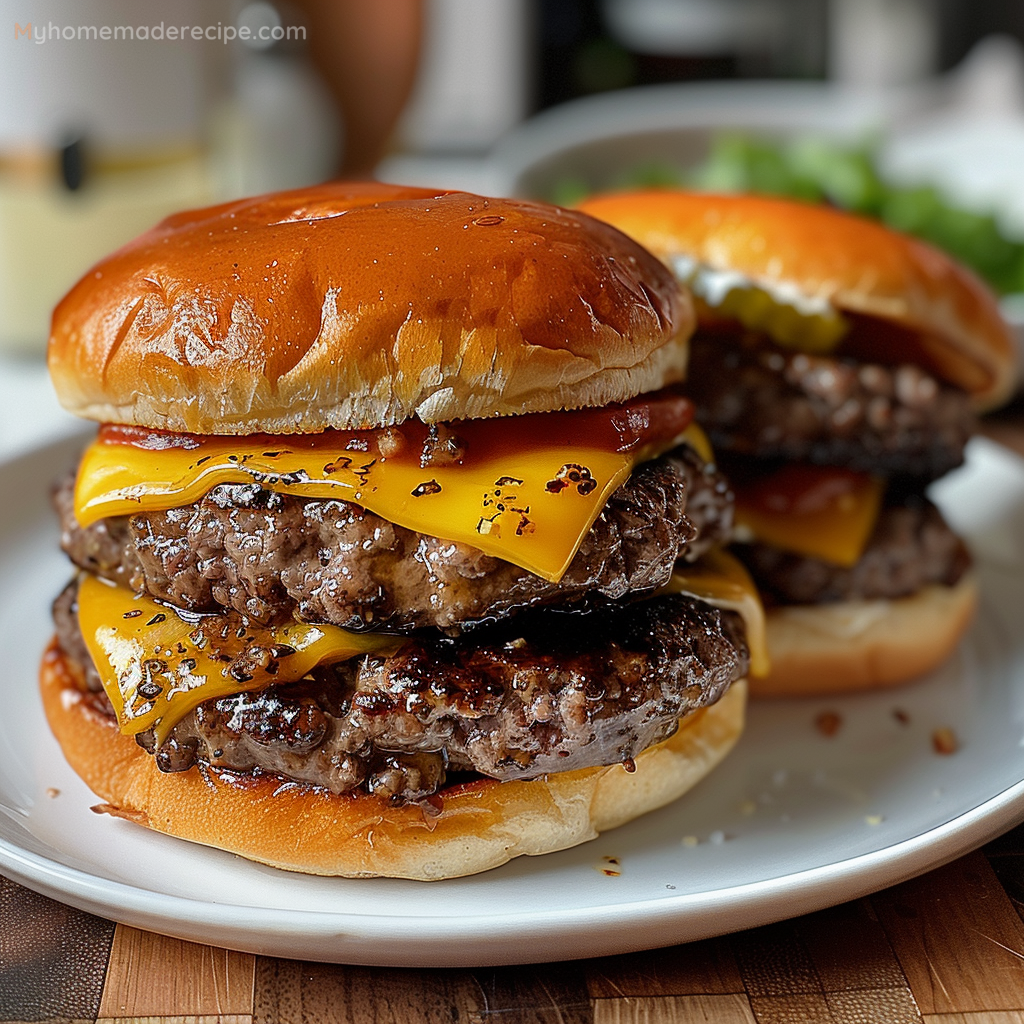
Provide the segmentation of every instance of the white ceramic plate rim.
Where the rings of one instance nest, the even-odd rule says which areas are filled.
[[[821,906],[819,895],[827,887],[830,905],[871,892],[880,873],[887,884],[894,884],[941,865],[973,849],[1024,818],[1024,785],[1022,781],[952,820],[893,846],[838,862],[733,887],[636,902],[549,912],[503,913],[460,917],[460,936],[491,946],[497,942],[496,925],[503,930],[514,921],[518,939],[566,934],[566,930],[614,924],[618,933],[610,948],[622,951],[624,933],[636,932],[636,948],[649,948],[652,925],[667,929],[658,936],[666,945],[781,920]],[[284,936],[293,934],[335,936],[343,932],[355,939],[389,937],[396,941],[436,942],[452,936],[450,915],[403,916],[297,911],[213,903],[174,896],[100,878],[0,841],[0,861],[15,879],[90,912],[104,913],[125,923],[145,925],[167,933],[193,937],[192,929],[176,930],[178,921],[220,929],[258,928],[265,934]],[[694,929],[690,918],[704,910],[714,911],[714,924]],[[232,947],[260,952],[266,945],[258,939],[247,941],[240,935]],[[722,927],[723,918],[739,912],[742,918],[735,928]],[[477,962],[496,962],[482,948]],[[902,867],[896,876],[884,870],[897,863]],[[459,956],[448,965],[470,963]],[[607,950],[600,948],[585,955],[601,955]]]

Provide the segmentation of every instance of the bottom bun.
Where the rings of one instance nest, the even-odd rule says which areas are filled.
[[[106,804],[97,809],[184,839],[229,851],[276,867],[308,873],[354,877],[384,876],[428,880],[455,877],[487,870],[520,855],[536,855],[571,847],[678,798],[713,768],[732,747],[743,730],[746,684],[738,681],[717,704],[687,716],[674,736],[638,755],[632,774],[619,765],[579,770],[528,781],[499,782],[486,778],[442,790],[443,810],[429,818],[416,806],[395,807],[368,795],[340,796],[268,775],[252,776],[209,768],[174,774],[160,773],[153,759],[84,696],[56,641],[43,656],[41,688],[47,718],[71,766]]]
[[[977,581],[969,574],[953,586],[931,585],[908,597],[891,600],[855,601],[772,609],[767,616],[767,645],[772,668],[768,676],[751,680],[752,697],[808,696],[890,686],[905,682],[940,665],[950,656],[973,619],[978,599]]]

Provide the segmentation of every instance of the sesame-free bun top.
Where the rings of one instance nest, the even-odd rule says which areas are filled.
[[[70,411],[96,420],[195,433],[305,432],[385,426],[416,416],[427,422],[605,405],[681,379],[694,318],[690,302],[661,263],[620,232],[583,214],[541,204],[374,183],[331,183],[176,214],[94,266],[54,310],[48,362],[60,400]]]
[[[771,292],[796,294],[827,303],[840,312],[873,322],[873,331],[859,331],[859,343],[874,334],[877,347],[864,352],[870,358],[884,357],[886,351],[912,354],[942,378],[972,394],[980,407],[995,406],[1011,394],[1017,375],[1015,344],[988,288],[968,270],[937,249],[871,221],[824,206],[750,195],[718,195],[661,190],[596,195],[580,204],[580,209],[621,229],[672,266],[681,257],[688,257],[711,269],[733,271]]]

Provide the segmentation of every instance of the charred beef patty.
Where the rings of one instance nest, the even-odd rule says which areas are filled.
[[[102,685],[99,674],[87,649],[79,626],[77,601],[78,583],[77,579],[70,582],[53,603],[52,612],[57,640],[61,648],[72,664],[80,670],[84,682],[89,691],[102,692]]]
[[[732,524],[732,496],[724,477],[684,445],[638,468],[609,500],[561,581],[554,584],[468,546],[412,532],[346,501],[301,499],[264,490],[255,484],[217,486],[198,503],[170,510],[104,520],[82,530],[73,515],[73,475],[61,482],[54,496],[62,527],[62,547],[79,567],[184,609],[210,613],[227,607],[261,622],[296,613],[302,620],[328,622],[352,629],[381,628],[406,630],[434,626],[454,631],[461,624],[500,617],[520,607],[575,601],[594,590],[610,600],[665,585],[678,557],[692,558],[728,537]]]
[[[737,545],[734,549],[747,566],[761,591],[780,604],[810,604],[851,600],[892,599],[907,596],[930,584],[955,585],[970,566],[970,557],[964,545],[943,520],[937,508],[921,496],[907,495],[884,506],[863,554],[854,566],[846,568],[819,559],[785,552],[764,544]]]
[[[310,680],[207,701],[179,723],[163,745],[156,747],[151,733],[138,737],[163,771],[181,771],[200,762],[241,771],[261,770],[340,793],[361,789],[400,803],[427,799],[441,787],[450,771],[473,771],[501,780],[536,778],[542,774],[629,761],[649,746],[672,735],[680,716],[718,701],[731,682],[746,674],[748,659],[741,619],[689,598],[673,594],[629,605],[609,605],[592,612],[532,611],[458,638],[413,637],[392,657],[368,656],[315,671]],[[75,584],[62,593],[55,608],[59,640],[69,659],[81,663],[84,650],[74,615]]]
[[[962,463],[964,447],[976,423],[966,393],[938,382],[916,365],[892,367],[794,352],[769,345],[758,339],[737,346],[731,338],[699,333],[692,341],[690,378],[701,381],[700,393],[694,395],[699,417],[714,445],[722,451],[843,467],[886,475],[905,475],[927,480],[935,479]]]

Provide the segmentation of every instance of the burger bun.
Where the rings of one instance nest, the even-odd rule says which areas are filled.
[[[496,867],[519,855],[536,855],[572,847],[677,799],[708,773],[731,749],[744,727],[746,681],[735,682],[720,701],[685,718],[674,736],[638,755],[632,773],[618,765],[554,774],[529,781],[500,782],[483,778],[441,790],[442,808],[435,817],[414,806],[395,807],[370,795],[335,796],[320,788],[283,783],[274,775],[253,776],[214,769],[167,774],[84,693],[57,642],[45,654],[41,670],[41,689],[46,715],[69,763],[104,803],[96,809],[187,840],[228,851],[280,868],[313,874],[364,877],[381,876],[431,880],[463,876]]]
[[[80,416],[105,422],[199,434],[298,433],[385,427],[416,416],[425,422],[555,411],[623,401],[682,379],[694,317],[692,305],[667,268],[624,234],[584,214],[529,202],[383,184],[338,182],[175,214],[100,263],[75,285],[54,311],[48,357],[52,379],[63,406]]]
[[[753,195],[715,195],[661,190],[595,195],[579,207],[627,233],[672,267],[680,255],[711,269],[732,272],[771,293],[797,295],[813,302],[825,302],[839,313],[871,321],[871,332],[861,332],[876,341],[866,358],[882,358],[893,350],[914,358],[946,381],[972,394],[979,408],[992,408],[1009,398],[1018,380],[1017,347],[989,288],[970,271],[938,249],[873,221],[822,205]],[[887,329],[879,339],[879,325]]]
[[[951,656],[973,619],[979,598],[976,578],[969,573],[953,586],[930,585],[907,597],[890,600],[853,601],[774,608],[767,612],[767,643],[771,669],[767,676],[751,679],[751,696],[758,697],[816,696],[899,685],[934,669]]]

